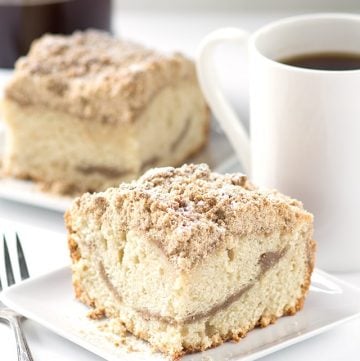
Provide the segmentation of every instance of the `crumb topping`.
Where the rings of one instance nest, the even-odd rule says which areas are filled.
[[[162,87],[190,77],[196,80],[194,64],[180,54],[164,55],[135,43],[118,39],[104,32],[93,30],[83,32],[75,32],[72,36],[54,35],[46,34],[32,44],[29,54],[17,61],[14,75],[7,87],[5,96],[25,106],[31,104],[42,105],[73,114],[83,118],[95,118],[107,123],[124,122],[130,122]]]
[[[88,218],[100,227],[111,227],[120,231],[134,230],[158,246],[169,260],[179,269],[189,269],[220,246],[228,243],[229,239],[237,240],[243,236],[251,234],[269,234],[274,231],[289,232],[298,224],[300,218],[312,219],[311,215],[304,210],[300,202],[285,196],[274,190],[260,189],[251,184],[243,174],[220,174],[212,172],[206,164],[195,165],[191,164],[177,168],[169,167],[151,169],[137,180],[130,183],[124,183],[119,186],[97,194],[86,194],[76,200],[70,210],[73,220],[78,217],[79,219]]]

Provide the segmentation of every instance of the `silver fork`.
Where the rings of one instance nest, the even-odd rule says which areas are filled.
[[[33,361],[33,359],[21,326],[21,322],[23,318],[23,316],[8,308],[0,301],[0,321],[4,321],[8,323],[14,332],[16,341],[17,349],[18,361]],[[8,286],[15,284],[15,279],[6,240],[5,235],[3,235],[4,251],[4,258],[6,273],[6,277]],[[21,279],[23,280],[29,277],[29,273],[21,244],[17,232],[16,235],[16,241],[17,253]],[[0,278],[0,293],[2,290],[1,276]]]

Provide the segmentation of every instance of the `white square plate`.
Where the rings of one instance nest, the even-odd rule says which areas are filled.
[[[263,329],[256,329],[248,334],[246,338],[237,343],[227,343],[214,349],[184,357],[184,361],[192,360],[197,361],[208,359],[214,361],[226,360],[237,361],[247,361],[256,359],[316,335],[360,315],[360,290],[320,270],[315,270],[313,275],[311,288],[303,310],[294,316],[281,318],[275,324]],[[7,289],[1,295],[2,301],[10,307],[27,317],[37,322],[65,338],[110,361],[135,361],[144,360],[157,361],[164,360],[163,356],[151,353],[145,345],[142,352],[128,352],[123,348],[114,346],[114,338],[109,337],[107,333],[99,330],[98,321],[91,321],[86,317],[87,308],[74,299],[71,283],[71,270],[66,267],[43,276],[28,280],[20,284]]]

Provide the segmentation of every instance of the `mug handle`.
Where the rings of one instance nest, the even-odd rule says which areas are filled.
[[[249,37],[249,33],[241,29],[235,28],[223,28],[215,31],[207,35],[201,42],[198,49],[196,61],[196,67],[200,85],[206,99],[212,111],[222,127],[244,168],[246,173],[250,174],[250,138],[242,122],[236,114],[233,108],[227,100],[221,90],[219,80],[214,69],[213,56],[214,49],[220,44],[226,42],[232,42],[241,45],[246,44]]]

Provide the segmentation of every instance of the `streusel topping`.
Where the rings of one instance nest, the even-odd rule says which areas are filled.
[[[41,105],[66,112],[84,118],[94,118],[101,121],[111,123],[132,121],[153,96],[165,86],[175,83],[180,80],[190,78],[196,79],[194,66],[192,62],[179,54],[163,55],[157,52],[146,48],[141,45],[115,38],[104,32],[90,30],[83,32],[75,32],[72,36],[53,35],[47,34],[34,42],[28,55],[18,60],[15,69],[15,73],[6,90],[6,97],[12,99],[25,106],[30,104]]]
[[[274,231],[289,232],[295,227],[301,217],[312,217],[303,208],[301,203],[272,190],[259,189],[253,186],[243,174],[219,174],[211,172],[207,165],[185,165],[179,168],[166,167],[149,170],[139,180],[127,183],[98,194],[86,194],[76,200],[71,210],[71,217],[89,217],[100,226],[111,227],[121,231],[134,230],[156,244],[178,269],[189,269],[222,245],[229,244],[229,239],[236,241],[243,236],[253,234],[269,234]]]

